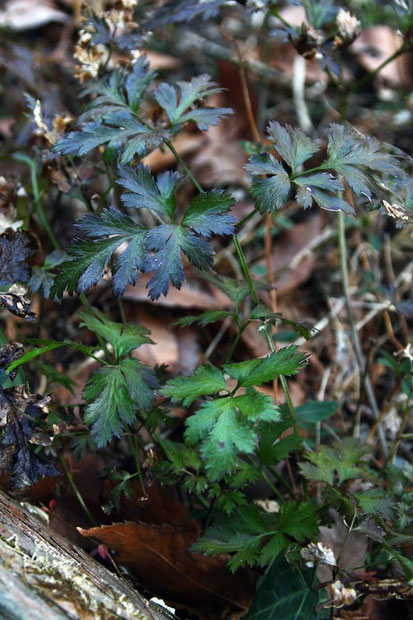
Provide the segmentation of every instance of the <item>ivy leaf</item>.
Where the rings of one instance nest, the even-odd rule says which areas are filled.
[[[196,102],[212,94],[218,93],[222,91],[215,83],[211,81],[210,76],[205,74],[192,78],[191,82],[186,82],[182,81],[177,83],[178,89],[167,83],[161,83],[154,92],[154,96],[159,105],[164,109],[170,121],[172,129],[176,128],[189,120],[195,122],[200,130],[206,131],[209,125],[218,125],[221,117],[232,114],[231,108],[215,108],[204,106],[198,108],[193,107]]]
[[[290,167],[294,174],[296,169],[313,156],[319,149],[317,145],[299,129],[293,128],[289,125],[283,126],[277,122],[273,121],[269,124],[267,132],[269,139],[273,142],[277,151],[282,158]]]
[[[280,163],[271,155],[253,155],[244,168],[255,176],[264,174],[271,175],[264,179],[255,181],[250,190],[251,196],[257,199],[256,203],[261,212],[270,211],[281,208],[287,201],[291,186],[289,175]]]
[[[162,216],[166,215],[170,218],[173,218],[176,206],[175,192],[178,184],[181,178],[177,172],[168,171],[161,174],[155,180],[151,175],[150,169],[146,166],[140,164],[135,169],[131,167],[119,167],[120,178],[116,181],[128,191],[122,194],[122,201],[125,207],[137,209],[147,208],[158,213]]]
[[[314,570],[302,570],[289,564],[283,555],[276,554],[270,568],[258,586],[255,597],[247,615],[247,620],[271,620],[277,618],[285,620],[314,620],[319,617],[316,610],[319,599],[319,592],[311,588],[314,577]]]
[[[160,393],[169,398],[175,403],[180,402],[186,407],[193,403],[200,396],[212,395],[226,389],[226,382],[221,372],[214,366],[207,364],[196,369],[193,375],[186,377],[178,377],[171,379],[161,388]]]
[[[223,365],[225,372],[238,381],[239,385],[244,387],[251,386],[258,386],[265,382],[271,381],[278,375],[290,376],[298,373],[301,368],[306,364],[308,357],[299,351],[297,346],[292,345],[282,348],[275,352],[264,358],[250,360],[243,362],[228,364]]]
[[[114,265],[113,283],[115,296],[122,294],[128,284],[135,284],[137,279],[137,270],[143,271],[146,254],[145,238],[148,231],[134,223],[132,219],[113,207],[108,210],[104,210],[100,216],[93,214],[86,214],[75,226],[85,235],[87,239],[76,240],[67,250],[72,260],[64,262],[60,267],[60,273],[56,278],[51,293],[60,298],[66,288],[70,295],[76,290],[81,293],[86,291],[96,284],[103,275],[111,260],[112,255],[125,241],[130,243],[116,261]]]
[[[93,307],[93,310],[85,309],[79,313],[79,317],[82,321],[80,326],[86,326],[89,330],[102,337],[107,342],[113,346],[116,359],[118,360],[143,344],[154,344],[148,335],[151,332],[143,326],[117,323],[110,320],[101,312]]]
[[[104,366],[91,375],[83,391],[83,397],[88,403],[85,413],[85,423],[91,426],[91,434],[98,448],[104,447],[113,437],[120,437],[127,426],[133,425],[135,418],[135,414],[137,410],[145,411],[149,409],[154,399],[153,389],[157,387],[156,377],[148,367],[144,366],[136,359],[124,359],[118,366]]]

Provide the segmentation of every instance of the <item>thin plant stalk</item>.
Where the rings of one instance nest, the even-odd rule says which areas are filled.
[[[344,214],[340,211],[338,214],[338,240],[340,259],[340,267],[345,304],[355,353],[360,373],[364,373],[365,369],[365,363],[352,311],[347,260],[347,249],[345,235],[345,223]],[[378,408],[373,388],[368,373],[365,374],[365,388],[367,397],[375,418],[378,419],[380,414]],[[384,455],[387,456],[387,447],[383,428],[379,424],[378,429],[379,440]]]

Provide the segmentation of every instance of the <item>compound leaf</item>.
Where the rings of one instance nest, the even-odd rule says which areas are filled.
[[[193,375],[186,377],[178,377],[171,379],[161,388],[160,393],[169,398],[174,402],[182,402],[183,406],[188,406],[201,396],[212,395],[226,389],[226,382],[221,372],[214,366],[207,364],[196,369]]]

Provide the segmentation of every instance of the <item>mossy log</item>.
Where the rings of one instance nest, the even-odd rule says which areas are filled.
[[[124,580],[108,570],[77,547],[52,530],[31,514],[19,503],[0,491],[0,619],[5,620],[113,620],[117,619],[138,620],[161,620],[170,616],[154,607]]]

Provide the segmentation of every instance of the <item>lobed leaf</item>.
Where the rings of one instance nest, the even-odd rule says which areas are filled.
[[[222,374],[217,368],[209,364],[196,369],[193,375],[186,377],[177,377],[169,380],[160,390],[161,394],[169,398],[174,402],[182,402],[183,406],[188,406],[201,396],[212,395],[226,389],[226,383]]]

